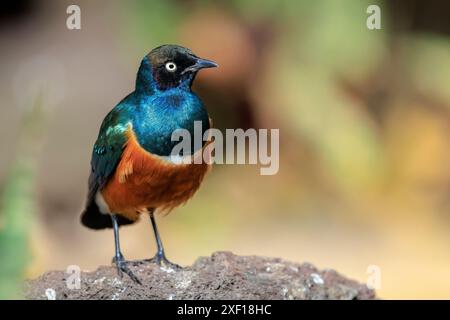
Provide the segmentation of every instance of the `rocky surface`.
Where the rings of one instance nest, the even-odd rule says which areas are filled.
[[[209,257],[200,257],[192,266],[177,270],[162,268],[153,263],[141,261],[135,261],[130,264],[130,268],[141,281],[142,285],[135,283],[126,275],[119,277],[114,266],[102,266],[93,272],[82,272],[79,283],[74,277],[63,271],[51,271],[34,280],[26,282],[25,295],[27,299],[174,299],[327,299],[375,299],[375,292],[364,285],[348,279],[331,270],[320,271],[310,264],[300,264],[289,262],[276,258],[270,258],[254,256],[237,256],[229,252],[218,252]]]

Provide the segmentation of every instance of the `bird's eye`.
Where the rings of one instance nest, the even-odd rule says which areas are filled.
[[[176,64],[173,62],[167,62],[165,65],[166,70],[168,70],[170,72],[174,72],[177,68]]]

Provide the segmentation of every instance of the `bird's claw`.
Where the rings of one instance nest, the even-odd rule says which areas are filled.
[[[182,269],[182,267],[180,265],[173,263],[166,258],[164,254],[158,254],[158,253],[152,258],[145,261],[147,261],[151,263],[155,263],[160,266],[160,267],[169,269],[178,270]]]
[[[119,257],[114,257],[112,262],[116,265],[118,275],[121,279],[123,277],[123,273],[126,273],[134,282],[140,284],[138,285],[142,285],[141,281],[135,276],[128,266],[128,262],[125,260],[123,256],[117,256]]]

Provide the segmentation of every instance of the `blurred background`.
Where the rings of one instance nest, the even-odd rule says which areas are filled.
[[[261,176],[257,165],[216,165],[194,198],[184,206],[159,219],[160,230],[169,259],[184,265],[218,250],[230,250],[237,254],[274,256],[297,262],[309,261],[320,268],[332,268],[349,277],[366,283],[368,266],[377,265],[381,272],[381,288],[376,291],[381,298],[450,298],[450,3],[445,1],[396,0],[298,1],[248,0],[59,1],[18,0],[4,2],[0,10],[0,298],[17,297],[21,279],[37,276],[50,269],[63,269],[74,264],[86,271],[110,263],[114,248],[112,230],[92,231],[81,226],[79,219],[87,189],[90,155],[102,119],[111,108],[133,89],[137,69],[143,56],[154,47],[166,43],[177,43],[190,48],[200,56],[218,61],[220,68],[199,73],[194,89],[204,100],[217,128],[280,128],[280,170],[276,176]],[[153,257],[155,248],[151,226],[146,218],[138,224],[123,228],[121,234],[123,252],[128,259]],[[382,9],[382,30],[368,30],[366,8],[377,3]],[[81,30],[68,30],[66,9],[72,3],[81,7]]]

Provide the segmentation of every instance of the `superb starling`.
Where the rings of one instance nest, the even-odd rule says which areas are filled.
[[[115,255],[113,259],[120,276],[124,271],[135,281],[139,282],[128,267],[120,248],[119,235],[119,226],[136,222],[141,214],[149,214],[157,246],[157,253],[151,260],[160,264],[179,267],[167,260],[154,217],[155,211],[167,211],[187,201],[198,189],[210,165],[203,161],[201,164],[172,162],[170,156],[177,141],[172,141],[172,133],[178,129],[184,129],[194,136],[194,121],[201,121],[203,133],[210,128],[210,121],[207,111],[199,97],[191,90],[191,86],[199,69],[217,67],[215,62],[200,58],[187,48],[175,45],[164,45],[156,48],[143,58],[137,74],[135,90],[127,96],[110,111],[103,121],[92,154],[87,203],[81,217],[82,224],[93,229],[113,228],[115,241]],[[205,142],[201,148],[205,149]]]

